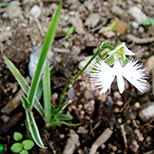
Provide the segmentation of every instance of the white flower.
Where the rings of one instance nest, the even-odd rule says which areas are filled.
[[[102,59],[97,59],[91,72],[90,71],[91,80],[97,88],[101,89],[100,94],[104,93],[108,90],[110,90],[111,85],[116,76],[117,80],[117,83],[120,93],[123,93],[124,89],[124,78],[128,80],[129,82],[141,92],[143,93],[147,91],[149,89],[149,85],[147,81],[146,82],[147,76],[145,73],[145,69],[142,69],[143,65],[141,64],[137,64],[138,61],[132,60],[131,60],[123,67],[118,60],[114,63],[113,67],[111,67],[105,63]]]
[[[124,52],[125,56],[126,55],[134,56],[135,55],[132,51],[128,49],[124,42],[122,43],[113,50],[108,53],[110,55],[114,54],[115,52],[122,48]]]

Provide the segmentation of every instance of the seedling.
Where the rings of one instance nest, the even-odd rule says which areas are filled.
[[[74,27],[72,25],[69,29],[64,31],[66,34],[67,35],[63,38],[67,39],[71,38],[74,31]]]
[[[13,139],[16,141],[18,141],[11,146],[11,151],[15,153],[24,154],[29,154],[29,152],[28,151],[32,149],[34,145],[34,142],[32,140],[28,139],[21,141],[23,137],[23,135],[19,132],[15,132],[13,136]]]

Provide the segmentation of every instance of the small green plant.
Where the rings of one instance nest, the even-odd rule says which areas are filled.
[[[74,31],[74,27],[72,25],[69,29],[64,31],[66,34],[67,35],[63,38],[68,39],[71,37],[72,37],[72,35]]]
[[[43,143],[33,114],[33,109],[35,108],[39,113],[44,120],[46,124],[47,127],[60,125],[75,126],[79,125],[80,124],[76,124],[68,123],[67,120],[72,120],[72,116],[65,114],[63,114],[63,110],[71,103],[67,102],[64,102],[64,98],[69,87],[84,71],[88,66],[96,57],[99,53],[105,49],[109,49],[113,51],[114,47],[110,45],[104,45],[104,43],[101,44],[101,45],[93,56],[77,75],[75,75],[71,81],[67,84],[63,91],[58,104],[56,108],[51,104],[51,90],[50,77],[52,74],[52,68],[49,68],[47,57],[47,53],[53,41],[56,32],[56,28],[58,24],[59,19],[62,6],[62,3],[60,3],[50,24],[46,35],[40,55],[38,62],[33,79],[32,80],[31,85],[29,85],[25,79],[19,71],[15,66],[8,58],[4,56],[4,60],[9,69],[12,73],[18,82],[24,93],[21,97],[22,104],[25,110],[26,118],[26,127],[29,131],[32,138],[37,145],[42,148],[46,148]],[[44,101],[43,107],[39,100],[41,98],[42,92],[43,94]],[[15,149],[21,150],[21,144],[18,143],[13,146],[17,147]],[[42,76],[42,71],[44,62],[45,64],[45,69]],[[102,58],[106,56],[107,54],[107,50],[106,51],[101,57]],[[72,27],[68,34],[70,34],[73,32]],[[22,147],[24,145],[25,145],[23,141]],[[22,137],[19,134],[20,138]]]
[[[14,132],[13,139],[18,142],[14,143],[11,147],[11,151],[15,153],[24,154],[28,154],[29,152],[28,151],[32,149],[34,145],[34,142],[32,140],[28,139],[21,141],[23,137],[23,135],[19,132]]]
[[[0,7],[6,7],[10,5],[9,3],[0,3]]]
[[[154,26],[154,19],[150,18],[147,18],[146,20],[141,23],[141,25],[146,26]]]
[[[113,24],[109,24],[108,26],[112,31],[116,31],[115,30],[116,23],[111,23]]]

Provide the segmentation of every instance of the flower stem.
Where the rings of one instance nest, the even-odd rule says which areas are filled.
[[[77,75],[73,77],[73,79],[66,85],[64,89],[61,97],[59,101],[58,108],[60,107],[64,99],[64,97],[69,86],[79,77],[88,66],[96,57],[98,54],[106,48],[111,49],[109,50],[113,50],[115,48],[111,45],[107,45],[109,44],[104,45],[102,44],[98,49],[94,55],[93,56],[82,69]]]

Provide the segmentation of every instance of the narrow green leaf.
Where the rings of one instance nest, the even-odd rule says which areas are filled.
[[[29,92],[28,91],[29,86],[26,80],[25,79],[15,66],[6,56],[3,56],[4,60],[7,65],[9,69],[12,73],[18,82],[25,93]]]
[[[18,141],[22,139],[23,137],[23,135],[19,132],[14,132],[13,139],[16,141]]]
[[[25,110],[28,110],[29,108],[30,103],[28,102],[27,98],[23,95],[22,94],[21,99],[22,103]]]
[[[51,123],[51,125],[52,127],[60,125],[73,126],[79,126],[81,124],[74,124],[63,121],[55,121]]]
[[[31,108],[33,107],[34,99],[34,97],[36,93],[40,78],[41,74],[41,71],[45,60],[47,55],[47,53],[51,45],[51,44],[53,41],[56,31],[56,30],[58,23],[60,15],[60,12],[62,7],[62,3],[60,3],[52,20],[48,29],[48,31],[45,37],[45,38],[41,52],[39,58],[35,73],[33,78],[32,82],[28,96],[28,99],[31,104],[30,103]]]
[[[50,103],[51,99],[51,93],[50,78],[48,63],[48,60],[46,60],[45,71],[44,69],[43,80],[43,91],[44,105],[45,120],[46,124],[48,122],[50,122],[51,116],[51,101]]]
[[[46,148],[43,144],[42,140],[40,136],[39,131],[34,118],[33,115],[34,114],[30,111],[26,111],[26,117],[28,124],[29,129],[33,139],[38,146],[42,148]]]
[[[61,110],[64,110],[70,103],[69,102],[65,102],[64,104],[59,107],[58,108],[56,112],[57,115],[63,111]]]
[[[72,120],[72,116],[71,115],[63,114],[59,114],[58,116],[57,114],[57,119],[62,120]]]
[[[10,5],[9,3],[0,3],[0,7],[6,7]]]
[[[16,67],[7,57],[3,56],[5,62],[9,69],[10,70],[17,81],[22,89],[25,93],[27,96],[28,94],[28,92],[29,86],[27,82],[20,72],[18,70]],[[43,108],[40,103],[38,99],[35,97],[34,105],[35,109],[39,112],[42,117],[44,116],[44,113]]]

